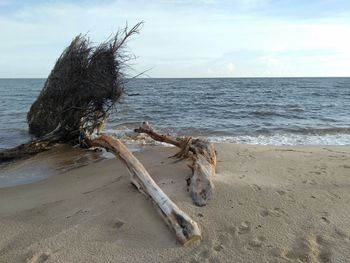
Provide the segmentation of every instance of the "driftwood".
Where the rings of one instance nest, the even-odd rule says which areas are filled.
[[[38,141],[33,141],[29,143],[20,145],[10,149],[6,149],[0,152],[0,163],[3,162],[11,161],[18,158],[27,157],[51,149],[53,143],[46,141],[36,140]]]
[[[131,181],[139,190],[154,201],[162,215],[175,232],[178,239],[183,245],[188,245],[193,242],[201,239],[201,233],[197,223],[175,205],[153,180],[143,166],[121,142],[106,135],[100,137],[96,139],[89,139],[102,128],[110,113],[115,107],[124,92],[125,77],[124,70],[128,63],[133,57],[125,48],[128,39],[133,35],[138,33],[143,23],[137,24],[129,30],[127,27],[109,40],[97,46],[93,46],[88,38],[82,35],[77,36],[64,51],[57,61],[36,101],[32,105],[27,115],[27,120],[30,133],[35,136],[34,140],[11,149],[0,152],[0,162],[12,160],[48,150],[58,143],[66,143],[74,145],[78,143],[83,147],[95,146],[102,147],[114,154],[124,161],[131,175]],[[195,162],[193,168],[196,174],[203,166],[197,167]],[[210,194],[208,190],[198,194],[206,197]],[[196,148],[196,143],[188,144]]]
[[[199,206],[205,206],[212,197],[214,186],[212,182],[212,178],[215,174],[216,164],[216,152],[213,144],[206,140],[202,139],[195,139],[188,137],[180,140],[176,140],[169,136],[160,134],[153,129],[147,122],[144,122],[142,126],[135,130],[135,132],[143,133],[147,134],[156,141],[165,142],[180,148],[180,152],[175,155],[175,157],[182,158],[188,158],[192,159],[192,164],[188,166],[192,169],[192,176],[187,181],[187,182],[191,196],[195,204]]]
[[[196,241],[201,239],[201,232],[197,223],[181,210],[169,198],[159,187],[154,181],[144,167],[126,147],[125,145],[118,140],[106,135],[101,135],[100,137],[92,140],[86,139],[86,141],[90,146],[101,147],[113,153],[125,163],[130,173],[132,184],[136,186],[136,188],[154,202],[159,210],[162,216],[174,231],[180,243],[187,246]]]

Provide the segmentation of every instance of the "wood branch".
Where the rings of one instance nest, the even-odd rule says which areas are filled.
[[[161,213],[160,213],[172,229],[174,230],[178,240],[185,246],[187,246],[196,241],[201,239],[201,232],[197,223],[193,220],[185,213],[176,206],[154,181],[144,167],[132,153],[127,149],[125,145],[118,140],[106,135],[99,136],[99,138],[87,141],[88,144],[92,146],[105,148],[108,151],[113,153],[125,163],[131,175],[131,182],[136,186],[138,190],[144,194],[154,202]]]
[[[13,148],[7,149],[0,151],[0,163],[4,162],[13,161],[17,159],[25,158],[51,149],[55,146],[60,143],[60,136],[57,132],[61,125],[59,124],[56,129],[49,133],[39,138],[37,138],[27,143],[22,144],[17,146]],[[77,137],[78,133],[77,135],[74,131],[74,135]]]
[[[127,24],[126,27],[124,29],[124,36],[122,40],[120,40],[119,44],[116,40],[114,43],[114,49],[118,50],[119,49],[123,46],[129,37],[134,34],[138,34],[144,23],[142,20],[141,22],[137,23],[134,27],[129,30]]]
[[[30,156],[51,149],[54,144],[55,143],[53,143],[49,141],[37,140],[28,143],[22,144],[13,148],[9,149],[6,149],[0,152],[0,163],[4,162],[13,161],[13,160],[22,158]]]
[[[180,152],[175,155],[175,157],[182,158],[192,158],[192,164],[190,167],[192,170],[192,175],[188,182],[189,190],[194,203],[199,206],[205,206],[212,197],[214,186],[212,182],[212,178],[215,174],[216,166],[216,152],[213,144],[206,140],[202,139],[192,139],[191,137],[187,137],[181,140],[176,140],[169,136],[160,134],[156,131],[145,121],[140,128],[134,130],[136,131],[134,132],[145,133],[155,140],[168,143],[180,148]]]
[[[135,132],[141,133],[145,133],[151,137],[153,139],[157,141],[168,143],[180,148],[184,147],[183,146],[183,142],[181,141],[176,140],[171,137],[167,135],[163,135],[156,132],[148,123],[149,122],[144,122],[142,126],[137,129],[135,129]]]

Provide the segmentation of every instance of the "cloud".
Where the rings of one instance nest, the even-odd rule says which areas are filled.
[[[248,0],[230,1],[195,0],[185,1],[144,0],[128,1],[124,0],[112,1],[98,1],[86,0],[82,2],[74,1],[31,1],[25,2],[0,0],[0,4],[5,3],[15,8],[8,12],[0,12],[0,77],[46,77],[60,54],[76,34],[88,32],[94,42],[102,42],[127,21],[131,25],[141,20],[145,20],[146,24],[140,35],[133,38],[129,43],[129,47],[139,58],[135,63],[136,72],[151,68],[149,75],[156,77],[262,76],[311,75],[350,75],[350,69],[347,60],[350,56],[350,16],[345,16],[343,12],[334,7],[328,12],[337,15],[333,16],[318,17],[325,12],[321,7],[326,6],[325,1],[315,2],[313,15],[307,19],[290,16],[283,17],[276,11],[287,12],[291,9],[296,13],[294,5],[302,12],[303,6],[311,13],[310,5],[299,1],[296,5],[289,1]]]
[[[233,63],[229,63],[227,66],[228,73],[231,75],[235,73],[236,67]]]
[[[191,4],[207,4],[209,5],[216,4],[219,2],[215,0],[189,0],[191,1],[185,0],[160,0],[160,3],[171,4],[180,4],[184,5]]]

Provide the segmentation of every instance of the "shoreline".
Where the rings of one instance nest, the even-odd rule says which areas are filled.
[[[40,153],[31,157],[20,159],[13,162],[6,162],[0,165],[0,190],[5,188],[31,184],[63,173],[99,162],[114,159],[114,155],[103,150],[100,152],[96,152],[92,150],[83,149],[64,144],[60,144],[48,151]],[[290,150],[301,148],[331,149],[336,148],[348,148],[350,145],[272,145],[254,144],[236,143],[221,141],[223,142],[213,142],[216,147],[220,147],[220,145],[230,145],[238,147],[245,147],[249,148],[253,147],[272,148]],[[143,141],[143,137],[137,139],[139,143],[135,143],[136,140],[124,142],[130,151],[134,153],[141,153],[153,148],[166,149],[175,147],[171,144],[156,142],[150,139]]]
[[[98,161],[30,184],[0,188],[0,261],[7,262],[107,262],[246,262],[328,262],[347,261],[350,257],[350,224],[348,217],[350,210],[350,146],[270,146],[215,143],[218,154],[217,175],[214,179],[215,195],[209,205],[202,208],[194,206],[186,189],[185,177],[191,174],[184,161],[177,162],[167,157],[177,152],[175,147],[147,146],[144,151],[135,153],[157,183],[174,202],[200,224],[203,232],[203,240],[197,245],[185,249],[176,242],[175,237],[157,213],[152,203],[131,186],[126,167],[117,159]]]

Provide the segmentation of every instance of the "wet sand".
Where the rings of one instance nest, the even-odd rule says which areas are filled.
[[[155,180],[176,204],[200,224],[204,238],[199,244],[186,248],[181,247],[152,204],[130,184],[127,171],[122,162],[116,159],[100,161],[50,177],[36,183],[0,189],[0,262],[192,262],[350,262],[350,147],[282,147],[217,144],[218,158],[217,176],[213,179],[216,187],[214,198],[207,207],[194,207],[186,189],[185,177],[191,174],[184,161],[179,162],[168,157],[176,152],[176,148],[152,147],[136,154]]]

